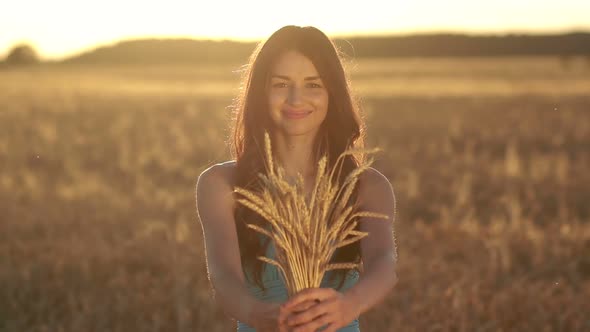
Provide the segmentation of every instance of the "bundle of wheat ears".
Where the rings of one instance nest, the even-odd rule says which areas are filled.
[[[374,153],[381,149],[349,149],[340,155],[332,169],[327,169],[327,155],[323,156],[319,162],[314,187],[308,204],[305,197],[303,177],[299,173],[293,186],[286,181],[284,170],[280,165],[274,166],[269,134],[265,131],[265,147],[267,175],[259,173],[263,184],[262,195],[236,186],[233,191],[243,196],[237,202],[258,213],[272,226],[270,230],[248,223],[247,227],[270,238],[275,246],[276,260],[262,256],[256,257],[266,263],[275,265],[281,273],[286,286],[289,298],[304,289],[320,287],[324,273],[331,270],[357,268],[359,264],[349,263],[330,264],[330,260],[336,249],[360,240],[369,234],[355,230],[359,217],[368,217],[388,219],[387,215],[377,213],[357,211],[358,206],[346,206],[361,173],[370,167],[372,159],[356,168],[347,176],[342,184],[332,180],[335,170],[344,157],[356,153]]]

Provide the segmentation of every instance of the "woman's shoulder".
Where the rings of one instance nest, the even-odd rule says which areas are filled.
[[[199,180],[200,179],[207,177],[215,178],[222,181],[233,185],[234,181],[236,165],[236,160],[230,160],[228,161],[221,162],[213,165],[204,170],[199,176]]]
[[[388,178],[382,173],[373,167],[369,167],[368,169],[363,172],[359,175],[359,191],[360,199],[365,201],[369,201],[374,199],[377,197],[383,197],[383,195],[387,196],[393,194],[393,188]]]
[[[227,161],[221,162],[214,165],[211,167],[215,167],[221,170],[226,173],[230,173],[230,174],[234,172],[237,164],[238,163],[234,160],[229,160]]]
[[[389,184],[390,186],[390,182],[388,178],[381,172],[373,167],[368,167],[365,171],[360,174],[359,179],[359,183],[361,183],[365,185],[384,185]]]

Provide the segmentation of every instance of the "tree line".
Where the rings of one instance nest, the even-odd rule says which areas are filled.
[[[521,34],[495,35],[431,34],[399,36],[335,38],[335,43],[345,56],[354,58],[422,56],[426,57],[447,56],[467,56],[552,55],[565,57],[581,55],[590,56],[590,32],[579,32],[556,35],[527,35]],[[53,62],[68,64],[171,64],[224,63],[229,62],[244,63],[256,46],[257,42],[220,41],[185,39],[138,39],[118,42],[112,45],[103,46]],[[28,64],[42,62],[31,45],[16,45],[6,57],[5,64]]]

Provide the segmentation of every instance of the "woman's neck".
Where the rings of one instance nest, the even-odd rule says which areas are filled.
[[[278,135],[273,140],[278,161],[285,170],[286,176],[291,179],[296,179],[298,172],[302,175],[304,179],[309,179],[314,177],[316,168],[315,162],[313,156],[313,138],[309,136],[292,136],[286,137],[282,135]]]

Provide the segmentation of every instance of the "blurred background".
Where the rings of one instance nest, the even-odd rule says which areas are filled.
[[[195,202],[195,186],[198,175],[211,165],[232,158],[225,143],[229,135],[231,104],[238,92],[240,73],[255,45],[283,25],[315,25],[333,38],[345,56],[345,65],[368,125],[367,144],[384,148],[374,166],[390,179],[397,197],[398,284],[383,302],[361,317],[361,331],[590,331],[590,30],[590,1],[391,1],[387,4],[369,0],[355,3],[238,1],[96,2],[56,0],[51,2],[22,1],[3,4],[0,16],[0,331],[234,331],[236,323],[212,302],[202,238]]]

